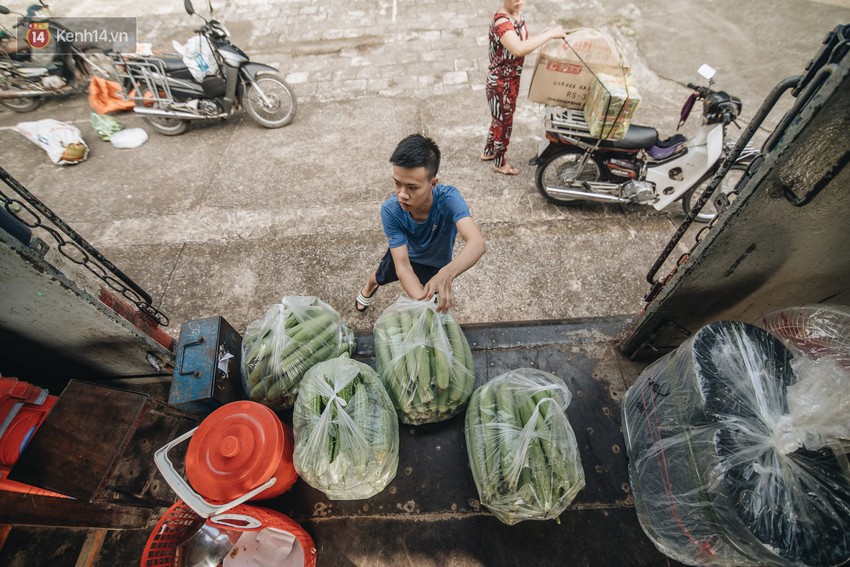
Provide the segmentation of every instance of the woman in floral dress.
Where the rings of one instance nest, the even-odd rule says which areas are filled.
[[[522,13],[525,0],[503,0],[502,6],[495,14],[489,30],[489,71],[486,84],[486,94],[492,117],[482,160],[494,162],[493,171],[508,175],[515,175],[519,173],[519,169],[509,164],[505,157],[512,129],[513,116],[516,106],[524,57],[550,39],[565,38],[565,32],[561,26],[557,26],[530,38]]]

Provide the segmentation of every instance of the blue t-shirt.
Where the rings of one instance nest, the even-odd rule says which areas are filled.
[[[414,220],[410,214],[402,209],[395,195],[390,196],[381,206],[381,217],[384,231],[390,248],[396,248],[403,245],[407,245],[410,261],[434,267],[443,267],[451,261],[454,243],[457,233],[456,223],[463,218],[471,216],[470,210],[459,191],[453,186],[438,184],[432,189],[433,201],[427,219],[421,223]]]

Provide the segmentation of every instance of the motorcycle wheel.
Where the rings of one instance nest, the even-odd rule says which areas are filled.
[[[580,199],[560,196],[548,190],[547,187],[565,187],[568,181],[574,177],[580,160],[585,153],[579,151],[568,151],[550,156],[537,166],[535,181],[537,189],[548,201],[558,205],[568,205],[577,203]],[[596,160],[591,157],[586,162],[581,174],[577,177],[577,181],[596,182],[602,179],[602,167]]]
[[[189,121],[181,119],[174,118],[150,116],[147,115],[142,117],[144,121],[160,134],[168,136],[177,136],[186,132],[189,127]]]
[[[739,181],[742,177],[748,166],[744,164],[734,164],[723,179],[717,189],[725,194],[731,194]],[[683,211],[687,214],[690,212],[703,195],[711,180],[714,175],[709,175],[703,182],[689,190],[682,198],[682,203]],[[703,223],[708,223],[716,217],[718,213],[711,199],[710,199],[696,216],[695,221]]]
[[[0,99],[0,104],[10,109],[15,112],[24,113],[35,110],[41,103],[41,97],[21,97],[19,98],[12,98]]]
[[[296,98],[291,88],[279,74],[268,73],[257,76],[253,84],[249,85],[244,97],[244,105],[252,119],[265,128],[278,128],[288,125],[293,120],[297,106]],[[269,100],[270,105],[265,105],[255,88],[256,83]]]

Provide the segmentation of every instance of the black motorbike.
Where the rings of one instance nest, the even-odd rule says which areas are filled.
[[[0,15],[16,14],[21,17],[15,27],[28,27],[35,25],[43,30],[43,37],[53,42],[40,48],[18,40],[16,33],[7,32],[0,34],[0,104],[16,112],[28,112],[37,108],[45,96],[65,95],[85,90],[94,75],[113,79],[112,59],[104,50],[91,43],[77,43],[64,38],[73,37],[72,32],[62,25],[49,17],[47,5],[40,0],[39,4],[31,5],[25,14],[10,11],[6,6],[0,6]]]
[[[202,27],[194,31],[201,42],[208,42],[208,54],[213,60],[199,59],[204,68],[216,70],[199,78],[192,73],[198,71],[198,67],[190,68],[184,57],[178,54],[157,57],[134,54],[113,54],[114,61],[125,90],[125,96],[135,101],[135,110],[150,126],[163,135],[175,136],[184,133],[192,120],[226,119],[244,106],[253,120],[267,128],[277,128],[285,126],[293,120],[296,110],[296,97],[276,68],[250,61],[249,57],[229,40],[229,33],[221,22],[198,15],[205,21]],[[196,15],[191,0],[184,0],[184,7],[189,15]]]

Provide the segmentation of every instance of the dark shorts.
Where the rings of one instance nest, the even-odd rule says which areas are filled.
[[[378,285],[383,285],[394,282],[398,280],[393,259],[390,250],[388,249],[381,261],[375,273],[376,279]],[[417,276],[423,286],[442,268],[422,264],[414,262],[411,262],[412,269]]]

